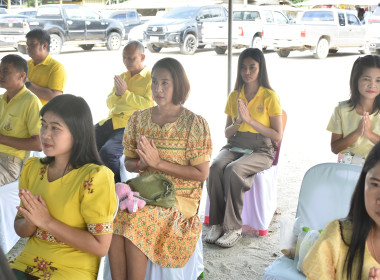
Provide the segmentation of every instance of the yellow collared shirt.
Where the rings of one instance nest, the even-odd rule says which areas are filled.
[[[130,70],[120,75],[123,80],[127,83],[128,88],[122,96],[117,96],[116,93],[115,87],[113,87],[112,92],[108,96],[107,101],[107,105],[110,110],[108,118],[105,119],[99,122],[99,125],[103,125],[108,119],[112,119],[114,129],[125,128],[130,116],[137,110],[141,110],[154,106],[151,89],[151,72],[145,67],[141,72],[131,77]]]
[[[32,59],[28,61],[28,79],[33,83],[41,87],[48,88],[54,90],[63,91],[67,80],[67,76],[66,71],[62,64],[54,59],[49,55],[40,63],[35,66]],[[40,99],[42,104],[45,105],[48,101]]]
[[[6,92],[2,95],[0,95],[0,134],[7,136],[18,138],[29,138],[34,135],[38,135],[40,131],[40,118],[39,113],[42,106],[38,97],[31,92],[24,86],[8,103],[7,100],[8,93]],[[28,152],[24,150],[19,150],[9,146],[0,144],[0,152],[15,156],[23,160],[24,160]]]
[[[248,108],[250,112],[250,116],[254,119],[259,122],[266,127],[270,127],[270,117],[282,115],[282,110],[279,97],[275,92],[269,89],[260,86],[260,87],[254,98],[248,103]],[[243,86],[240,93],[235,90],[230,93],[225,110],[225,113],[233,119],[238,116],[237,102],[238,98],[243,101],[247,102],[244,92],[244,86]],[[243,124],[239,127],[238,131],[247,132],[258,133],[254,128],[247,123],[243,122]]]

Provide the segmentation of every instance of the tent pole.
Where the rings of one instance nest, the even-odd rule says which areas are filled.
[[[228,3],[228,46],[227,50],[228,58],[228,76],[227,95],[230,93],[231,89],[231,71],[232,51],[232,8],[232,1],[234,0],[229,0]]]

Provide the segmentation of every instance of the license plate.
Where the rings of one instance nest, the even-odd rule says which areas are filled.
[[[150,36],[150,41],[153,42],[159,42],[159,37],[157,36]]]

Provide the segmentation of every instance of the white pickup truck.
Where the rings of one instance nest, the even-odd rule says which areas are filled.
[[[263,7],[255,5],[248,5],[244,6],[234,5],[232,24],[232,48],[241,48],[254,47],[262,49],[265,49],[272,46],[272,38],[276,38],[281,35],[283,28],[291,22],[285,14],[281,11],[272,9],[268,6]],[[221,21],[219,22],[204,22],[202,29],[202,34],[203,42],[214,47],[217,54],[223,54],[226,52],[228,43],[228,21]]]
[[[366,37],[366,30],[354,13],[356,11],[333,9],[311,9],[303,12],[299,16],[296,24],[289,26],[286,31],[286,39],[279,37],[274,39],[274,47],[280,57],[287,57],[293,50],[302,51],[309,50],[313,52],[315,58],[323,58],[327,57],[328,53],[335,53],[341,48],[349,47],[358,49],[360,53],[365,53],[369,52],[369,43]]]

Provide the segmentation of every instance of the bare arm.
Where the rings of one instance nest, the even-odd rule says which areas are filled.
[[[5,136],[1,134],[0,135],[0,144],[6,145],[13,148],[21,150],[34,151],[41,151],[42,149],[41,142],[39,136],[40,135],[34,135],[29,138],[18,138],[9,136]]]
[[[238,129],[240,125],[234,124],[236,125],[233,125],[233,121],[231,117],[232,116],[227,116],[226,124],[225,129],[225,137],[228,139],[235,135],[238,130]],[[242,123],[242,120],[237,120],[237,123],[240,124]]]
[[[57,90],[55,90],[39,86],[33,83],[32,82],[28,89],[31,91],[40,98],[40,99],[49,101],[50,100],[56,96],[60,95],[64,92]]]
[[[31,225],[44,229],[51,233],[52,235],[66,244],[76,249],[91,253],[100,257],[101,257],[107,254],[112,238],[112,234],[94,235],[89,232],[69,226],[51,217],[44,201],[40,196],[34,196],[27,190],[20,190],[21,194],[20,197],[24,207],[18,207],[18,209],[24,216],[24,223],[21,218],[19,223],[17,218],[14,226],[20,232],[29,235],[33,228]]]
[[[337,154],[353,144],[360,136],[360,134],[358,135],[357,131],[355,131],[343,138],[343,136],[342,134],[338,134],[332,133],[331,142],[331,151],[335,154]]]

